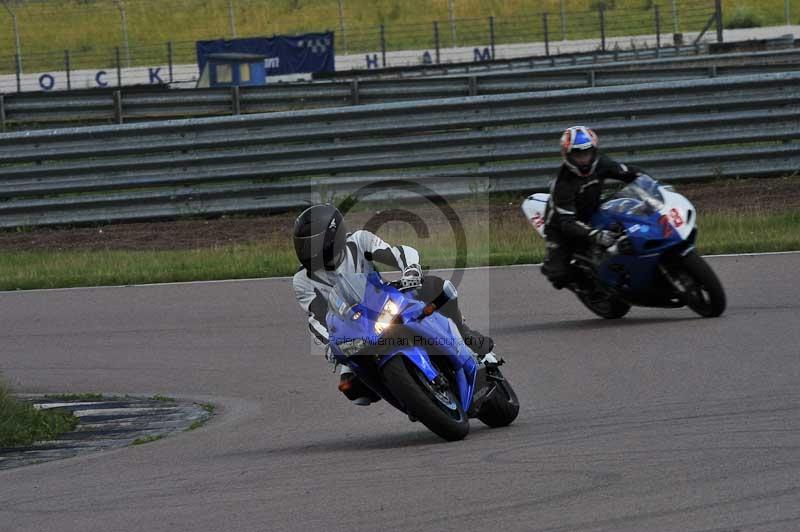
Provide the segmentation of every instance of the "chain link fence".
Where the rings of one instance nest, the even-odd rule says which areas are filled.
[[[522,9],[521,5],[501,9],[518,9],[520,15],[458,18],[458,0],[430,1],[430,14],[441,19],[408,23],[411,1],[398,13],[382,11],[381,2],[374,7],[384,24],[362,24],[367,15],[347,7],[346,0],[311,2],[298,0],[77,0],[59,2],[39,0],[0,0],[0,27],[7,30],[0,33],[0,75],[17,76],[0,84],[2,92],[118,86],[127,83],[150,84],[192,82],[197,76],[195,40],[332,30],[336,31],[337,68],[375,68],[410,64],[489,60],[498,58],[497,46],[539,42],[527,55],[547,55],[587,50],[587,46],[601,51],[620,48],[669,46],[684,43],[683,34],[707,30],[720,4],[719,0],[665,0],[661,2],[612,0],[584,2],[585,10],[567,11],[564,0],[550,0]],[[145,67],[143,74],[126,82],[126,68]],[[294,9],[303,14],[290,25],[282,15]],[[627,43],[619,37],[645,36]],[[328,27],[318,27],[322,20]]]

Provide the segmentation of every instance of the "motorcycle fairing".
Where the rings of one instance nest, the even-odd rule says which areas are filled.
[[[380,356],[379,363],[381,367],[393,357],[401,354],[414,364],[432,381],[440,374],[430,357],[444,356],[454,372],[462,408],[468,411],[474,393],[477,365],[473,353],[466,345],[452,320],[436,312],[420,321],[421,309],[411,308],[403,316],[408,318],[403,327],[407,333],[406,337],[411,336],[412,344],[419,343],[424,345],[398,346]]]
[[[465,344],[453,322],[437,312],[422,319],[424,303],[413,298],[414,292],[402,292],[381,280],[380,273],[372,272],[366,276],[366,283],[358,289],[364,292],[356,303],[355,293],[341,298],[335,290],[329,302],[328,321],[332,353],[340,363],[348,365],[369,387],[400,409],[405,410],[383,385],[376,370],[395,356],[402,355],[432,382],[440,375],[440,370],[430,356],[444,356],[454,372],[460,401],[465,411],[469,409],[475,386],[477,367],[473,354]],[[394,323],[378,335],[373,329],[383,307],[390,300],[399,307],[399,312]],[[363,342],[363,348],[354,356],[346,356],[341,346],[349,341]],[[367,364],[365,359],[370,357],[374,361],[376,356],[378,364]]]
[[[521,207],[524,215],[528,221],[534,228],[541,237],[545,237],[544,229],[546,220],[546,210],[550,195],[543,193],[536,193],[526,198],[523,202]]]

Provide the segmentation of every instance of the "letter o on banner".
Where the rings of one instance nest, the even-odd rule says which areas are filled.
[[[50,74],[44,74],[39,77],[39,84],[41,88],[45,91],[49,91],[53,89],[55,84],[55,78]]]
[[[109,84],[101,79],[102,77],[107,75],[107,72],[101,70],[96,73],[95,80],[97,84],[97,86],[102,87],[107,87],[108,85]]]

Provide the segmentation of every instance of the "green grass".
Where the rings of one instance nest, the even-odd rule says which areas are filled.
[[[760,27],[763,25],[761,18],[757,12],[751,8],[747,7],[738,7],[730,14],[726,18],[724,25],[726,29],[751,28]]]
[[[185,431],[187,432],[195,430],[203,426],[210,418],[210,416],[204,419],[195,420]],[[206,413],[213,414],[215,410],[215,405],[208,403],[200,403],[199,405]]]
[[[162,402],[177,402],[174,398],[157,394],[149,398],[152,400]]]
[[[130,445],[141,445],[157,441],[165,437],[164,435],[151,435],[149,436],[141,437],[134,440]]]
[[[59,434],[73,430],[78,425],[78,419],[70,413],[59,409],[38,410],[30,404],[16,400],[5,385],[0,382],[0,448],[23,447],[38,441],[55,439]]]
[[[95,401],[101,401],[105,399],[103,395],[98,393],[65,393],[63,394],[46,394],[43,398],[50,400],[54,400],[68,402]]]
[[[211,249],[180,251],[93,251],[7,252],[0,254],[0,289],[6,290],[84,286],[117,285],[255,277],[292,274],[296,269],[295,260],[291,253],[291,242],[272,248],[254,245],[223,247]]]
[[[120,12],[111,0],[80,2],[76,0],[54,0],[41,2],[10,3],[18,18],[24,72],[60,70],[63,66],[63,50],[70,50],[73,68],[108,68],[114,65],[114,48],[123,44]],[[174,41],[175,60],[179,63],[195,62],[194,40],[232,37],[227,0],[125,0],[125,8],[132,65],[154,66],[166,63],[166,42]],[[560,0],[456,0],[455,7],[457,45],[486,45],[488,40],[488,16],[496,16],[495,34],[498,43],[542,41],[541,12],[550,13],[550,30],[553,39],[600,38],[594,0],[571,0],[567,2],[566,35],[561,35]],[[348,53],[360,53],[379,49],[379,24],[386,24],[387,47],[391,50],[433,47],[432,21],[439,20],[442,46],[453,46],[447,0],[343,0]],[[343,51],[344,41],[339,34],[338,0],[233,0],[237,37],[300,33],[310,31],[337,30],[338,50]],[[654,33],[653,4],[660,4],[665,34],[673,31],[672,3],[666,0],[605,0],[612,8],[607,11],[608,36]],[[750,13],[765,25],[784,25],[783,0],[723,0],[725,22],[733,21],[737,11]],[[678,0],[680,31],[700,31],[714,6],[711,0],[695,1]],[[11,17],[5,9],[0,9],[0,57],[7,57],[0,65],[0,71],[12,72],[15,46]],[[795,23],[800,22],[800,9],[795,8],[792,16]]]
[[[793,251],[800,250],[800,212],[796,211],[774,214],[767,214],[756,212],[745,212],[738,216],[719,214],[701,214],[699,218],[699,251],[704,254]]]
[[[249,278],[292,275],[296,270],[296,260],[288,237],[285,241],[203,250],[173,251],[126,251],[79,252],[73,251],[34,252],[6,252],[0,255],[0,289],[7,290],[85,286],[141,284],[146,283]],[[775,213],[754,211],[734,214],[708,212],[700,214],[698,247],[701,253],[760,252],[800,250],[800,212]],[[544,255],[543,241],[536,235],[521,216],[506,216],[490,224],[489,216],[477,216],[464,221],[467,234],[467,266],[523,264],[540,262]],[[455,266],[456,248],[449,228],[436,230],[430,238],[419,238],[405,227],[388,225],[380,233],[387,241],[405,243],[418,247],[422,254],[424,266],[446,268]]]

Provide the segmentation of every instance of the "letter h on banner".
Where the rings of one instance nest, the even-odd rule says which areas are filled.
[[[378,60],[378,56],[377,54],[373,54],[371,58],[368,54],[366,58],[367,69],[377,69],[379,65]]]

